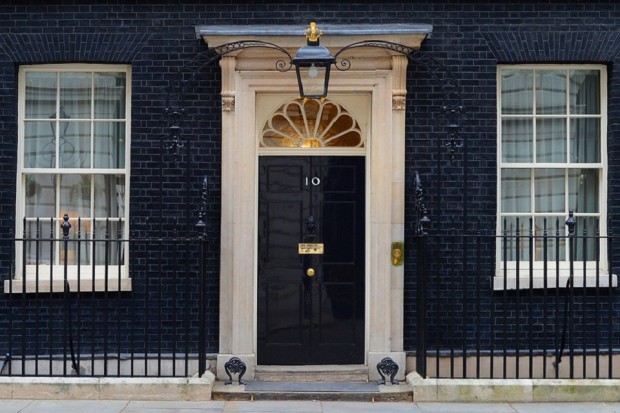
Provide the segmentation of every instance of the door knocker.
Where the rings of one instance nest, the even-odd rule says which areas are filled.
[[[311,239],[315,238],[318,225],[315,217],[313,216],[309,216],[306,220],[305,225],[306,223],[306,230],[304,234],[305,238]]]

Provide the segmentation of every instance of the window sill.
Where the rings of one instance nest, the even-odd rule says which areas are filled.
[[[132,285],[131,278],[108,278],[107,286],[104,278],[92,280],[93,279],[81,279],[78,286],[78,279],[68,279],[70,292],[80,292],[107,292],[111,293],[132,291]],[[53,280],[26,280],[25,283],[22,279],[4,280],[4,294],[61,293],[65,292],[63,279]]]
[[[564,274],[564,271],[560,272],[559,280],[555,273],[549,273],[546,278],[546,286],[545,283],[545,277],[541,274],[535,271],[532,277],[523,274],[519,278],[518,289],[522,290],[526,289],[530,289],[530,278],[532,282],[532,289],[548,289],[554,289],[557,285],[561,288],[566,288],[568,280],[568,274]],[[605,273],[598,273],[587,271],[585,278],[585,286],[583,273],[575,274],[573,280],[573,284],[574,288],[613,288],[618,286],[617,275]],[[492,283],[493,290],[497,291],[510,290],[517,290],[517,278],[514,273],[506,276],[502,274],[498,274],[493,278]]]

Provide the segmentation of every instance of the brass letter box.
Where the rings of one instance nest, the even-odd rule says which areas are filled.
[[[301,254],[324,254],[324,244],[322,243],[299,243],[298,248],[298,253]]]

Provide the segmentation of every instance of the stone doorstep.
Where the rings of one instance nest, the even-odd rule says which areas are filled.
[[[424,379],[415,372],[407,375],[407,382],[413,390],[413,402],[419,402],[423,401],[434,402],[574,402],[615,402],[620,401],[620,380],[616,379],[603,380],[595,379]]]
[[[367,366],[363,365],[305,365],[301,366],[257,366],[255,370],[255,380],[260,381],[271,381],[278,382],[282,381],[289,382],[315,382],[319,381],[340,382],[358,382],[368,380],[369,374],[369,370]]]
[[[251,390],[251,386],[234,384],[228,385],[218,380],[214,385],[212,392],[213,400],[243,401],[266,400],[293,400],[340,401],[389,402],[387,401],[401,402],[412,401],[412,395],[411,388],[404,382],[400,385],[392,385],[376,386],[374,390],[360,391],[348,391],[344,390],[340,391],[320,390],[315,390],[317,382],[294,382],[293,390],[277,390],[273,389],[261,390]],[[354,386],[357,382],[341,382],[333,384],[338,388],[338,384]],[[306,385],[309,390],[303,390]]]

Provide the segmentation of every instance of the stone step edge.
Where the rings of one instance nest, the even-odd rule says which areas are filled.
[[[261,392],[253,393],[227,393],[215,392],[212,394],[213,400],[240,401],[252,401],[269,400],[273,401],[282,400],[345,401],[389,402],[387,401],[402,402],[412,402],[412,393],[410,389],[408,392],[392,393],[371,392],[365,393],[332,392],[334,393],[324,392],[315,393],[309,392],[296,392],[274,393]]]
[[[407,374],[406,381],[412,389],[414,402],[529,402],[620,402],[620,379],[442,379],[422,378],[417,372]]]
[[[75,400],[130,400],[153,401],[208,401],[213,399],[211,394],[215,380],[215,375],[208,371],[202,377],[180,378],[155,378],[151,377],[137,378],[118,378],[79,377],[75,376],[67,377],[20,377],[6,376],[0,377],[0,399]]]
[[[290,381],[294,382],[315,381],[368,381],[369,373],[368,367],[364,365],[326,366],[302,366],[258,366],[255,370],[255,379],[263,381]]]
[[[244,401],[253,400],[310,400],[333,401],[396,401],[394,402],[412,401],[412,388],[405,383],[398,385],[378,386],[377,390],[367,391],[357,391],[353,392],[347,391],[300,391],[246,390],[246,386],[237,384],[225,385],[224,382],[218,381],[213,385],[212,396],[214,400]]]

